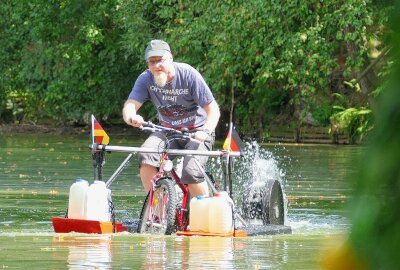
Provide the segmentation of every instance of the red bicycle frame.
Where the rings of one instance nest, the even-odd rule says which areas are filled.
[[[183,195],[182,201],[179,209],[177,206],[176,213],[176,219],[177,229],[181,231],[183,231],[187,229],[188,223],[188,215],[187,217],[188,210],[189,204],[188,206],[189,196],[189,190],[187,185],[181,183],[181,180],[174,169],[171,172],[171,173],[177,184],[182,191]]]
[[[168,178],[169,174],[173,177],[172,178],[181,190],[183,194],[182,202],[179,204],[177,204],[175,216],[176,216],[176,224],[177,230],[182,231],[187,229],[188,223],[188,216],[187,218],[189,199],[189,190],[187,184],[182,184],[181,179],[173,168],[169,171],[164,170],[164,162],[169,159],[166,151],[163,151],[161,158],[160,167],[158,172],[152,179],[153,188],[149,191],[149,202],[152,202],[157,181],[160,179],[165,177]],[[148,211],[148,217],[152,217],[151,212],[153,208],[149,206]],[[166,204],[166,199],[164,196],[163,201],[164,208]]]

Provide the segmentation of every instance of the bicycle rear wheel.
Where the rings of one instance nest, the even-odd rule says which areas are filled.
[[[284,200],[283,193],[281,185],[279,181],[275,180],[276,181],[268,181],[265,187],[265,191],[263,199],[263,220],[264,224],[284,225],[285,216],[284,207]]]
[[[243,203],[242,207],[243,217],[248,220],[261,220],[264,225],[274,224],[275,225],[283,225],[285,221],[285,217],[284,200],[282,188],[279,181],[275,180],[271,180],[264,183],[257,183],[252,185],[246,189],[243,198]]]
[[[146,198],[141,212],[140,217],[138,228],[138,233],[163,234],[168,235],[173,233],[175,229],[176,196],[174,184],[170,178],[162,178],[157,181],[157,185],[155,190],[153,193],[153,197],[152,202],[149,202],[149,193]]]

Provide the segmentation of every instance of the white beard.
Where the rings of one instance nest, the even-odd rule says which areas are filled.
[[[166,85],[167,81],[168,78],[166,73],[162,72],[158,75],[154,76],[155,82],[159,87],[164,87]]]

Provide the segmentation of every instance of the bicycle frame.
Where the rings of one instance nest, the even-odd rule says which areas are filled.
[[[162,154],[160,167],[158,173],[153,177],[152,182],[153,186],[149,193],[149,201],[152,202],[153,200],[154,192],[156,188],[157,181],[162,178],[170,178],[169,175],[173,176],[172,178],[181,190],[183,194],[182,202],[180,204],[180,208],[176,209],[175,217],[177,230],[187,230],[188,222],[186,214],[188,210],[189,193],[188,186],[182,183],[180,178],[176,172],[173,168],[169,171],[164,170],[164,161],[169,160],[166,150]],[[152,207],[148,207],[148,217],[152,216],[151,215]],[[164,204],[165,206],[165,201]]]
[[[181,206],[181,208],[176,210],[176,219],[177,229],[180,230],[186,230],[186,229],[188,225],[188,221],[189,220],[185,219],[185,214],[187,213],[189,197],[189,191],[187,185],[182,184],[179,177],[174,169],[171,172],[171,173],[177,184],[182,191],[183,195]]]
[[[105,163],[104,159],[105,157],[104,152],[113,152],[128,153],[128,155],[125,159],[106,182],[106,186],[110,187],[112,183],[120,174],[136,153],[160,153],[160,151],[152,148],[134,147],[123,146],[103,145],[94,143],[89,145],[89,147],[92,151],[92,154],[94,162],[93,163],[95,174],[94,178],[97,180],[102,180],[102,170]],[[227,158],[230,157],[240,157],[242,152],[234,151],[219,150],[209,151],[185,150],[169,149],[168,154],[180,156],[192,156],[196,155],[203,156]]]

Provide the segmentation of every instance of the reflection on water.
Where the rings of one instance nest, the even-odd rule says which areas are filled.
[[[306,236],[298,235],[265,236],[241,238],[203,237],[187,237],[165,236],[156,237],[148,235],[126,234],[116,234],[109,237],[78,234],[39,234],[0,234],[0,265],[5,269],[143,269],[299,269],[319,269],[318,262],[322,253],[333,245],[338,239],[338,235],[310,234]]]
[[[187,269],[234,269],[234,263],[233,238],[213,237],[190,237],[188,247],[188,254]],[[199,260],[199,255],[201,256],[201,260]]]
[[[269,145],[263,146],[273,157],[277,164],[256,163],[252,174],[266,177],[268,169],[279,164],[279,174],[275,177],[282,177],[289,204],[288,221],[293,231],[293,235],[262,236],[243,238],[193,237],[158,237],[126,233],[104,236],[54,234],[51,222],[51,216],[64,216],[68,202],[68,190],[75,178],[80,177],[91,180],[93,173],[92,162],[86,138],[49,136],[0,137],[3,146],[0,151],[0,267],[12,269],[99,269],[303,269],[319,269],[318,264],[320,253],[327,248],[331,240],[337,238],[347,230],[349,225],[342,208],[351,195],[351,189],[346,177],[354,170],[354,161],[361,148],[353,147],[294,145],[281,146]],[[113,200],[116,204],[118,220],[137,218],[144,196],[138,175],[136,161],[133,161],[112,186]],[[108,155],[104,174],[107,179],[126,156],[118,153]],[[113,141],[117,144],[126,144],[126,140],[121,142]],[[135,145],[134,141],[127,145]]]
[[[145,257],[143,264],[143,268],[146,269],[163,269],[168,264],[167,247],[166,239],[163,237],[156,237],[154,238],[150,236],[150,237],[146,239],[143,243],[145,251],[144,257]]]
[[[98,236],[74,236],[58,235],[53,238],[53,247],[68,247],[68,254],[67,261],[68,269],[111,269],[112,256],[111,247],[111,236],[107,236],[102,235]]]

